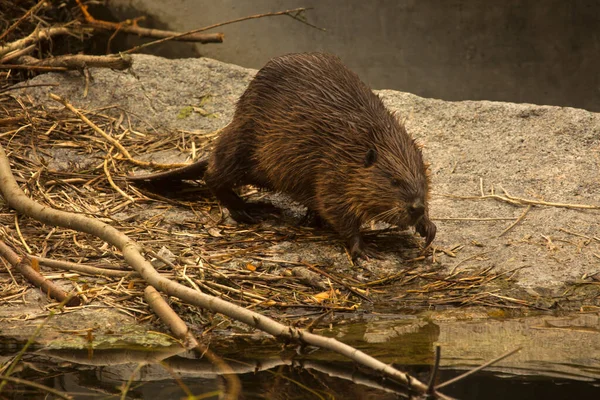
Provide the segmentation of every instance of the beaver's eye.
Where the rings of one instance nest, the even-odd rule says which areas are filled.
[[[370,167],[376,162],[377,158],[377,151],[372,148],[367,151],[364,161],[364,166],[368,168],[369,167]]]
[[[402,182],[398,179],[394,178],[392,178],[391,181],[392,186],[397,187],[401,186]]]

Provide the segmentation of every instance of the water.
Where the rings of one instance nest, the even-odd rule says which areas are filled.
[[[600,362],[598,317],[593,315],[549,316],[503,320],[482,320],[436,319],[386,315],[372,316],[361,323],[343,324],[321,333],[338,338],[425,382],[429,379],[434,345],[442,346],[442,361],[437,383],[448,380],[519,345],[523,347],[520,352],[488,368],[443,389],[442,393],[461,399],[600,399]],[[125,386],[128,399],[180,399],[190,393],[201,398],[217,398],[227,385],[222,373],[213,363],[175,345],[158,347],[151,347],[116,341],[112,345],[94,349],[56,349],[52,345],[38,346],[25,354],[13,376],[43,384],[69,394],[75,399],[120,398]],[[224,342],[215,338],[209,347],[233,369],[241,384],[243,399],[393,399],[406,392],[404,388],[327,351],[318,350],[299,355],[294,347],[283,347],[269,338],[239,333]],[[9,383],[2,393],[2,398],[19,399],[45,398],[45,393],[22,384]],[[0,341],[0,359],[4,364],[14,357],[24,343],[6,340]]]

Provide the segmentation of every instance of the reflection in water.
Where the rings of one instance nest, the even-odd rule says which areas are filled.
[[[392,399],[405,398],[405,392],[401,387],[362,372],[349,363],[314,361],[293,361],[275,357],[270,359],[256,360],[230,361],[233,369],[238,370],[243,389],[243,399]],[[28,368],[20,373],[21,378],[32,380],[71,394],[75,399],[102,398],[109,396],[121,397],[121,388],[137,368],[137,363],[100,366],[69,363],[48,357],[35,356],[28,361]],[[165,365],[146,365],[137,373],[127,393],[127,399],[183,399],[187,393],[216,399],[223,388],[223,379],[215,373],[210,373],[212,366],[207,361],[177,356],[168,358]],[[595,398],[600,388],[600,382],[570,381],[566,379],[503,377],[484,372],[445,389],[443,393],[462,399],[548,399]],[[27,399],[44,398],[45,394],[20,385],[9,385],[3,394],[15,399]],[[427,375],[429,366],[412,366],[404,369],[418,376]],[[457,376],[461,371],[441,370],[441,381]],[[41,373],[41,368],[47,372]]]
[[[411,316],[377,314],[364,323],[341,324],[325,332],[407,372],[422,381],[428,381],[435,343],[442,345],[442,368],[439,375],[439,384],[505,352],[508,348],[523,347],[522,351],[499,364],[442,389],[443,393],[462,399],[551,399],[595,398],[600,391],[600,378],[598,317],[593,315],[577,315],[561,318],[549,316],[521,319],[497,320],[447,320],[439,323]],[[182,398],[190,394],[215,398],[226,389],[225,381],[217,368],[207,360],[176,346],[155,347],[121,343],[121,348],[99,349],[40,349],[24,354],[13,376],[45,385],[70,394],[76,399],[121,397],[122,389],[129,382],[127,398],[159,399]],[[406,389],[356,366],[337,355],[312,349],[305,354],[298,354],[296,348],[282,348],[280,344],[267,340],[257,345],[256,338],[238,336],[234,342],[212,344],[209,348],[227,362],[242,383],[242,398],[295,399],[393,399],[407,397]],[[46,394],[24,385],[8,383],[1,396],[16,399],[45,398]],[[4,365],[11,361],[23,346],[24,342],[9,342],[0,338],[0,363]]]
[[[98,350],[90,360],[88,350],[48,350],[27,354],[19,377],[37,382],[70,394],[76,399],[95,398],[107,396],[121,396],[121,389],[126,381],[133,380],[126,397],[132,399],[167,399],[184,397],[189,393],[217,398],[224,388],[223,379],[213,365],[205,359],[196,359],[192,354],[180,349],[176,355],[172,355],[175,349],[127,350]],[[242,382],[244,399],[264,398],[279,399],[341,398],[346,399],[395,399],[409,395],[405,388],[361,370],[350,362],[326,361],[298,358],[292,352],[289,357],[278,353],[261,359],[227,360]],[[599,390],[600,381],[575,381],[562,378],[536,377],[501,377],[485,371],[444,389],[446,394],[463,399],[526,399],[537,398],[552,399],[583,398],[591,396]],[[9,384],[3,393],[15,399],[43,398],[45,393],[33,391],[26,386]],[[429,365],[405,365],[399,368],[423,379],[429,374]],[[458,375],[461,371],[443,369],[440,373],[440,382]],[[274,345],[271,350],[278,351]],[[167,357],[160,361],[161,356]]]

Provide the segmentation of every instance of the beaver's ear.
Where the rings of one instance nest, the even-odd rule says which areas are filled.
[[[373,165],[376,162],[377,158],[377,151],[373,148],[372,148],[367,151],[364,161],[364,165],[365,167],[369,167]]]

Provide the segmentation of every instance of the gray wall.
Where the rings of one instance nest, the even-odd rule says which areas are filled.
[[[306,51],[327,51],[337,54],[372,87],[402,90],[423,96],[448,100],[481,99],[570,106],[600,111],[600,2],[552,0],[467,0],[445,1],[437,0],[371,1],[307,0],[222,0],[218,1],[180,0],[167,2],[155,0],[112,0],[110,4],[118,18],[149,13],[155,26],[183,31],[247,15],[305,6],[314,8],[306,14],[309,23],[328,29],[323,32],[297,22],[288,17],[277,17],[248,21],[216,29],[225,33],[225,43],[191,47],[170,45],[162,47],[158,52],[170,56],[187,56],[199,54],[248,67],[259,68],[270,58],[283,53]]]

